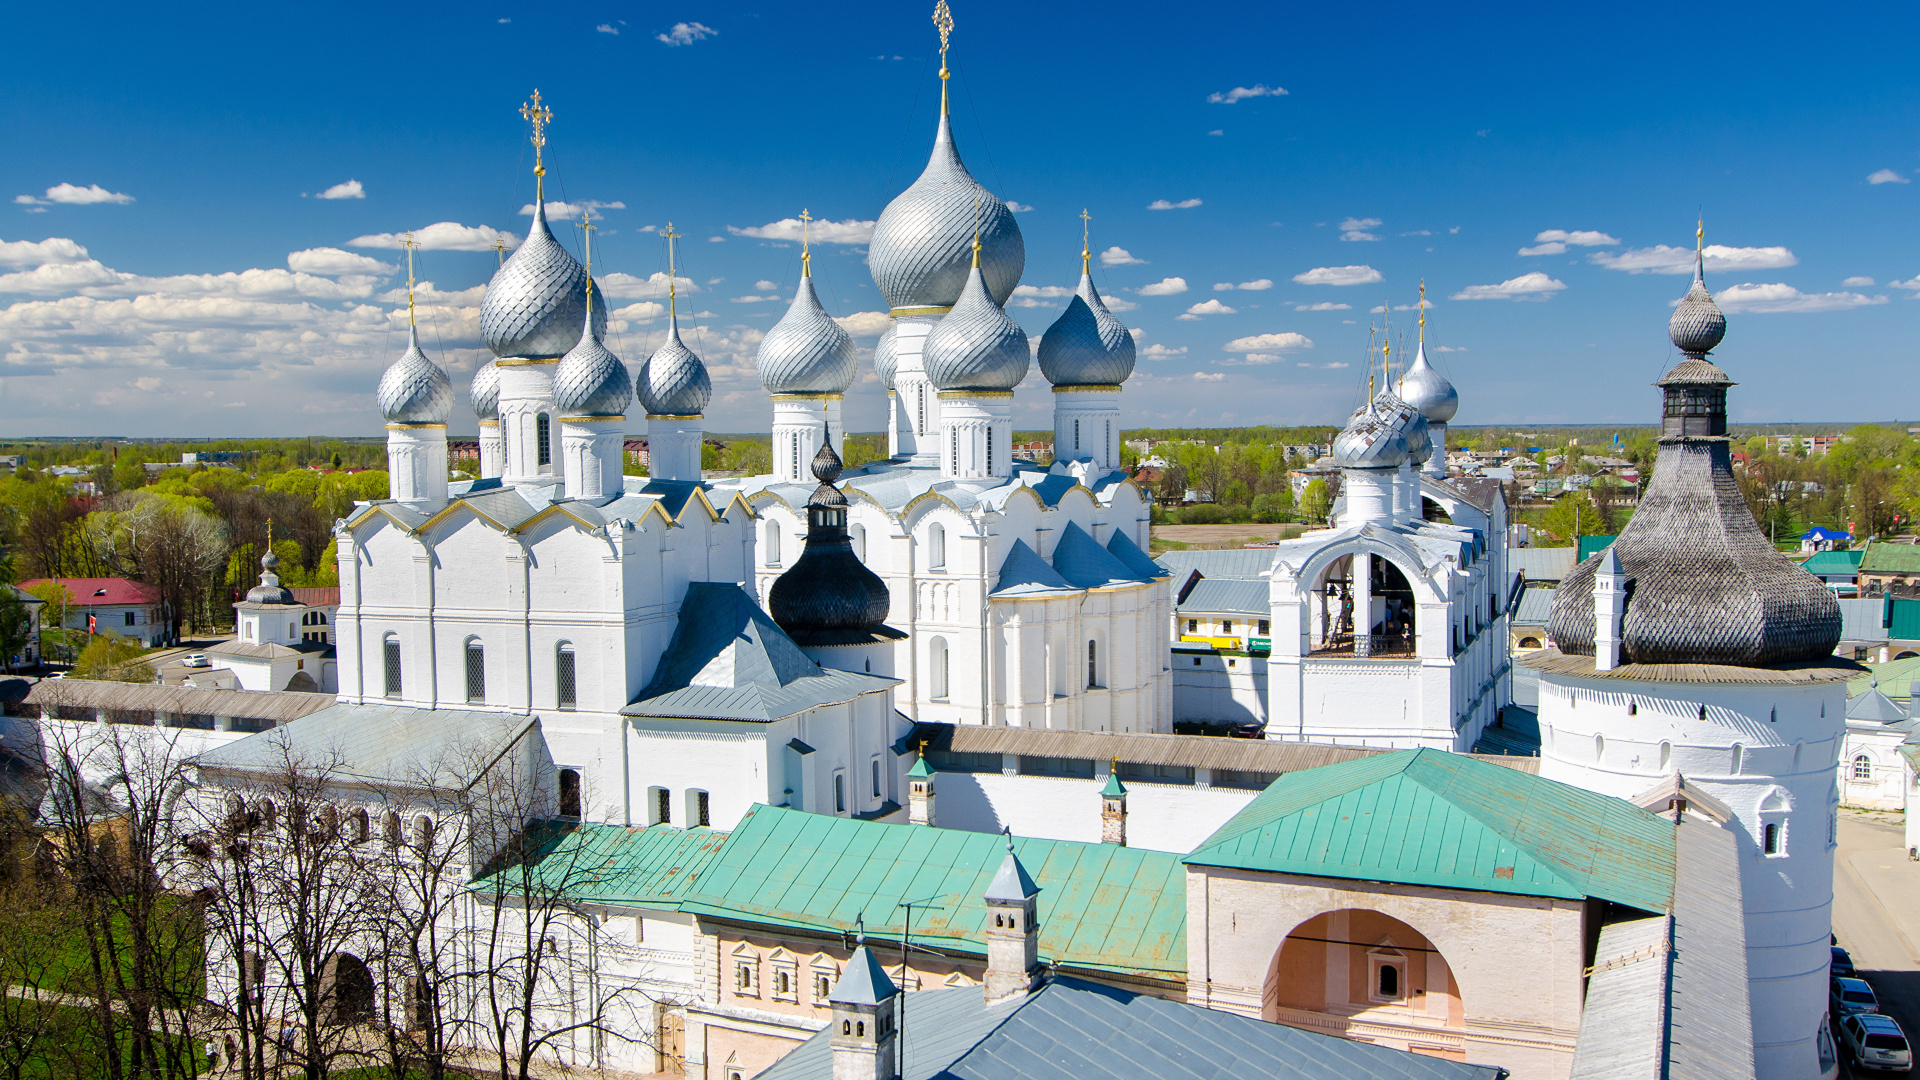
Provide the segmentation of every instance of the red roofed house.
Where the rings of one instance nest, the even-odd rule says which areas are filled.
[[[60,578],[30,580],[20,584],[21,588],[30,590],[35,586],[54,580],[66,588],[70,600],[65,626],[70,629],[100,633],[110,632],[137,639],[151,648],[163,643],[167,631],[158,595],[148,585],[122,578]]]

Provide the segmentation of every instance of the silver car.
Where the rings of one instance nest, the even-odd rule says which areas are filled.
[[[1897,1022],[1885,1015],[1866,1013],[1855,1013],[1842,1018],[1838,1031],[1846,1054],[1856,1070],[1873,1070],[1904,1073],[1911,1071],[1913,1062],[1911,1048]]]
[[[1858,978],[1838,977],[1830,979],[1830,1004],[1833,1015],[1837,1018],[1853,1013],[1876,1013],[1880,1012],[1876,994],[1868,983]]]

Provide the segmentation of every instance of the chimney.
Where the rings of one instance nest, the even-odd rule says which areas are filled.
[[[1126,845],[1126,808],[1127,790],[1118,778],[1118,765],[1117,760],[1112,763],[1106,785],[1101,792],[1102,806],[1101,818],[1102,828],[1101,842],[1107,844]]]
[[[1038,974],[1036,899],[1039,890],[1015,855],[1010,830],[1007,834],[1007,853],[984,897],[991,919],[987,932],[988,960],[984,981],[985,1001],[991,1005],[1025,994],[1035,985]]]
[[[828,997],[832,1008],[831,1030],[832,1080],[898,1080],[897,1034],[894,1001],[899,991],[864,941],[863,931],[859,938],[860,943]]]
[[[918,759],[908,773],[909,789],[909,820],[911,824],[935,827],[935,772],[930,768],[926,755],[926,742],[922,739]]]
[[[1613,545],[1609,545],[1602,556],[1594,578],[1593,608],[1595,623],[1595,671],[1611,671],[1620,664],[1621,633],[1626,599],[1626,577]]]

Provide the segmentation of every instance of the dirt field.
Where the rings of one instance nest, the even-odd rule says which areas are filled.
[[[1247,542],[1270,541],[1298,536],[1306,528],[1299,524],[1220,524],[1216,525],[1157,525],[1152,528],[1152,539],[1157,544],[1169,541],[1186,545],[1191,548],[1220,548],[1237,547]]]

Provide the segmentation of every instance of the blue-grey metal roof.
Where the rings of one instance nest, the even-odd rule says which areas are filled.
[[[1067,522],[1053,553],[1053,568],[1072,585],[1089,589],[1142,584],[1142,579],[1100,545],[1075,522]]]
[[[1494,1080],[1504,1074],[1498,1068],[1444,1060],[1063,977],[1031,994],[989,1007],[980,988],[953,988],[907,995],[899,1067],[902,1080],[1335,1080]],[[761,1074],[762,1080],[828,1080],[832,1076],[831,1032],[822,1030]]]
[[[850,959],[845,970],[829,991],[829,1000],[834,1003],[871,1006],[878,1005],[895,997],[899,991],[869,947],[863,942]]]
[[[1069,593],[1081,591],[1070,584],[1050,565],[1022,540],[1016,539],[1001,566],[991,596],[1002,597],[1019,597]]]
[[[1842,631],[1841,640],[1852,642],[1882,642],[1888,640],[1887,613],[1888,605],[1884,597],[1868,598],[1840,598],[1839,602],[1842,618]]]
[[[421,787],[465,788],[482,774],[537,723],[532,716],[473,710],[415,708],[382,704],[360,705],[339,704],[208,751],[196,758],[203,768],[258,772],[285,770],[291,762],[313,771],[349,778]]]
[[[1155,561],[1178,579],[1184,580],[1190,571],[1197,570],[1206,578],[1218,579],[1227,578],[1254,579],[1263,577],[1271,570],[1277,549],[1271,548],[1169,551],[1157,555]]]
[[[1106,546],[1108,552],[1129,569],[1135,576],[1145,580],[1170,577],[1172,572],[1150,559],[1123,531],[1115,530],[1111,536]]]
[[[1221,579],[1203,578],[1197,582],[1178,606],[1179,614],[1236,614],[1259,618],[1269,616],[1271,608],[1270,585],[1268,581],[1260,579]]]
[[[738,584],[692,581],[683,600],[672,637],[648,686],[621,712],[629,716],[732,720],[771,722],[821,705],[838,703],[891,686],[900,680],[822,667],[809,659]]]
[[[1895,723],[1909,719],[1907,710],[1897,705],[1877,688],[1877,682],[1865,691],[1849,699],[1846,706],[1846,719],[1885,724]]]
[[[1007,853],[984,895],[987,900],[1018,902],[1036,896],[1040,891],[1013,850],[1010,841]]]
[[[1543,547],[1509,548],[1507,555],[1507,564],[1509,571],[1523,573],[1529,581],[1560,581],[1571,571],[1576,563],[1577,548],[1569,547]]]
[[[1510,622],[1517,626],[1533,626],[1544,627],[1550,617],[1555,594],[1552,588],[1540,583],[1529,580],[1513,610]]]

